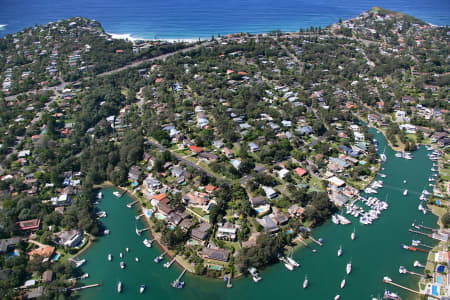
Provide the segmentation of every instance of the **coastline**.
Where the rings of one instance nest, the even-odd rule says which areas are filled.
[[[128,33],[122,34],[121,34],[106,32],[106,34],[110,36],[112,39],[116,39],[127,40],[132,42],[141,41],[162,41],[170,43],[178,43],[182,42],[187,43],[196,43],[194,42],[209,40],[209,38],[200,38],[202,37],[194,38],[156,38],[158,37],[152,38],[145,38],[135,37]]]

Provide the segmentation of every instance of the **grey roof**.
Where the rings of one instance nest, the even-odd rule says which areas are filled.
[[[210,259],[222,261],[226,262],[229,259],[230,251],[225,249],[218,249],[204,248],[202,252],[203,252],[203,255]]]
[[[12,237],[12,238],[0,240],[0,253],[4,253],[11,249],[13,247],[17,246],[20,242],[23,239],[19,237]]]

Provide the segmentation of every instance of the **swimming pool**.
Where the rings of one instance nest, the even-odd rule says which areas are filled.
[[[434,285],[432,287],[432,295],[434,296],[438,296],[439,294],[438,290],[438,286]]]
[[[60,255],[61,254],[56,254],[52,260],[53,261],[57,261],[59,259]]]
[[[437,283],[441,285],[443,284],[443,280],[442,276],[438,275],[436,279]]]
[[[15,256],[19,256],[19,253],[17,249],[15,249],[12,253],[8,254],[8,258],[15,257]]]
[[[437,205],[441,205],[441,204],[440,200],[438,200],[436,201]]]
[[[156,213],[155,215],[157,219],[161,220],[165,220],[165,216],[161,215],[163,214]]]

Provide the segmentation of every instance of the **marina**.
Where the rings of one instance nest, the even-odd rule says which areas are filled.
[[[377,200],[387,202],[390,206],[370,225],[361,224],[354,216],[346,214],[345,209],[340,213],[352,222],[351,226],[337,226],[330,221],[313,230],[314,237],[322,237],[323,241],[319,251],[313,252],[316,243],[296,239],[303,248],[294,251],[292,257],[296,262],[301,262],[301,267],[289,272],[283,262],[259,270],[257,277],[250,276],[233,280],[233,288],[227,289],[222,280],[213,280],[185,274],[183,280],[186,286],[182,289],[168,287],[182,271],[177,264],[169,268],[164,268],[153,262],[154,258],[160,256],[162,252],[159,247],[149,248],[143,245],[144,239],[152,240],[148,232],[142,232],[141,236],[134,234],[137,228],[147,228],[143,217],[135,221],[135,217],[141,214],[136,205],[131,209],[126,209],[125,204],[135,201],[128,195],[124,195],[120,202],[112,193],[115,189],[107,188],[102,190],[104,197],[98,207],[109,215],[101,220],[112,233],[101,238],[83,255],[89,262],[82,266],[83,272],[90,275],[84,281],[88,283],[104,282],[101,287],[80,291],[81,299],[92,300],[103,299],[114,300],[123,296],[131,298],[139,296],[139,286],[144,283],[150,286],[149,290],[154,298],[193,300],[207,298],[226,300],[246,298],[270,299],[279,297],[279,289],[283,289],[285,297],[332,299],[338,294],[343,299],[368,299],[372,295],[383,295],[387,286],[379,279],[388,274],[396,283],[411,290],[406,289],[390,284],[390,290],[405,299],[415,299],[419,276],[405,276],[397,271],[399,265],[413,267],[412,263],[416,260],[426,262],[427,254],[421,251],[406,251],[398,245],[420,239],[420,248],[431,247],[436,244],[429,229],[435,226],[437,218],[431,214],[424,214],[417,209],[420,202],[419,197],[424,189],[430,191],[428,185],[432,164],[424,147],[413,153],[414,159],[391,159],[395,154],[388,146],[386,150],[387,160],[383,165],[383,187],[378,189]],[[127,269],[121,270],[116,263],[108,263],[105,259],[108,253],[117,254],[129,246],[132,256],[125,253],[123,260],[127,263]],[[363,193],[354,204],[368,211],[369,207],[362,200],[369,200],[370,196]],[[352,262],[351,274],[346,277],[345,289],[339,287],[350,258]],[[119,279],[124,283],[124,288],[121,294],[117,293],[116,286]],[[380,149],[383,149],[385,141],[383,137],[375,133],[376,138],[380,140]],[[406,202],[402,195],[403,190],[408,188],[409,194]],[[330,287],[324,288],[320,281],[331,282]],[[341,244],[343,250],[341,258],[336,255]],[[425,235],[407,231],[411,228],[419,232],[426,231]],[[304,279],[308,279],[307,288],[303,288]],[[134,262],[134,257],[139,257],[139,263]],[[419,274],[424,269],[413,269]],[[355,239],[351,239],[354,231]]]

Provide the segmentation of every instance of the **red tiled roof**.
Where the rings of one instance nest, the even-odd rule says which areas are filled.
[[[191,146],[190,147],[190,148],[193,152],[200,153],[204,150],[203,149],[197,146],[193,145]]]
[[[162,194],[153,195],[153,197],[151,198],[158,200],[158,201],[162,201],[163,199],[167,197],[168,196],[164,193],[160,193]]]
[[[299,167],[295,169],[295,172],[300,176],[302,176],[306,174],[307,172],[307,171]]]

